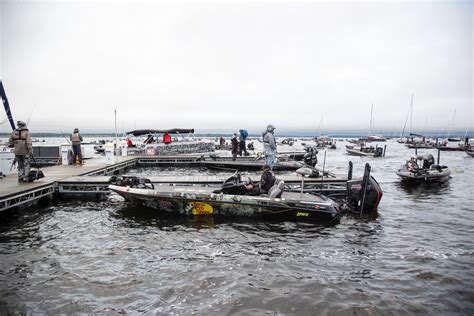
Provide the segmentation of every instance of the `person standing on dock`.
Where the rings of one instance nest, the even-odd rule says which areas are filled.
[[[28,182],[28,176],[30,169],[30,157],[32,156],[33,152],[31,135],[26,125],[23,121],[17,121],[17,127],[11,134],[9,140],[9,147],[14,147],[15,160],[18,165],[18,182]]]
[[[237,135],[238,134],[234,133],[232,139],[231,137],[232,151],[232,160],[235,161],[238,153],[239,148],[238,150],[239,143],[237,139]]]
[[[81,143],[83,140],[82,136],[80,135],[78,127],[77,129],[76,127],[71,135],[70,134],[70,139],[72,143],[73,155],[73,163],[80,164],[82,164],[82,160]]]
[[[276,144],[274,136],[274,132],[275,128],[273,125],[269,124],[266,130],[263,134],[264,151],[265,155],[265,164],[269,166],[272,171],[275,162],[276,154]]]
[[[248,132],[246,130],[242,129],[240,129],[239,132],[239,155],[242,156],[242,152],[244,152],[244,156],[248,156],[248,154],[246,148],[246,140],[248,136]]]

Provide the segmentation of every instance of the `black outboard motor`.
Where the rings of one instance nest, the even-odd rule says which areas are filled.
[[[370,165],[366,164],[365,174],[363,178],[356,179],[347,181],[347,200],[349,204],[351,211],[359,214],[366,213],[375,212],[377,209],[383,194],[379,184],[370,174]],[[365,187],[365,193],[363,192]]]
[[[434,158],[432,154],[428,154],[428,155],[423,156],[423,168],[425,169],[429,169],[434,163]]]
[[[317,156],[318,150],[313,147],[307,147],[306,149],[307,153],[303,155],[303,161],[306,165],[314,167],[317,163],[318,161]]]
[[[382,157],[383,155],[383,148],[381,147],[376,147],[374,157]]]

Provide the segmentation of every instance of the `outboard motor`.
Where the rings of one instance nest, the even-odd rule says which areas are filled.
[[[313,147],[307,147],[306,149],[307,153],[303,155],[303,161],[305,164],[313,167],[316,166],[317,162],[318,162],[317,157],[318,150],[317,150]]]
[[[428,155],[423,156],[423,168],[425,169],[429,169],[434,163],[434,158],[432,154],[428,154]]]
[[[347,200],[350,206],[352,211],[359,214],[366,213],[375,212],[377,209],[383,194],[379,184],[370,174],[370,165],[366,164],[365,174],[363,178],[351,180],[347,181]]]
[[[376,147],[374,157],[382,157],[383,155],[383,148],[381,147]]]

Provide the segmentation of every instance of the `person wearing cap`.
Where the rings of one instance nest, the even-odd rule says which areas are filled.
[[[273,166],[275,162],[276,154],[276,144],[275,140],[274,135],[275,126],[269,124],[266,129],[266,130],[263,134],[262,132],[264,146],[265,160],[265,164],[269,166],[271,170],[273,170]]]
[[[239,142],[237,138],[237,133],[234,133],[231,139],[232,148],[231,153],[232,151],[232,160],[235,161],[239,150]]]
[[[14,147],[15,161],[17,162],[18,170],[18,182],[28,182],[28,176],[30,169],[30,158],[33,153],[31,134],[27,128],[26,124],[22,121],[17,121],[17,127],[11,134],[9,140],[9,147]]]
[[[71,144],[72,142],[73,156],[73,163],[80,164],[82,164],[82,160],[81,143],[83,140],[82,136],[80,135],[79,130],[78,128],[75,128],[73,132],[70,136]]]
[[[270,189],[274,184],[276,179],[272,171],[271,170],[269,165],[265,164],[262,168],[263,172],[260,180],[258,184],[258,185],[251,183],[245,185],[245,189],[246,189],[248,195],[252,195],[255,196],[263,194],[267,194]]]

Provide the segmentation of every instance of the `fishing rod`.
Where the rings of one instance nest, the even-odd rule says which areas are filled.
[[[71,143],[70,139],[67,138],[65,134],[61,129],[60,131],[61,135],[66,139],[69,145],[71,145]]]

